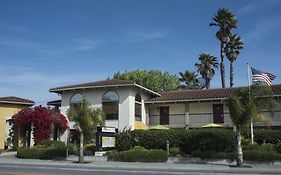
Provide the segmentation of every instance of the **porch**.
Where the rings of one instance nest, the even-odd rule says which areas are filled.
[[[160,115],[151,115],[147,116],[147,124],[150,125],[156,125],[161,124],[166,125],[172,128],[182,128],[186,127],[193,128],[200,127],[209,123],[214,123],[214,118],[213,113],[177,113],[175,114],[169,114],[169,120],[168,124],[164,124],[160,122]],[[271,116],[269,111],[262,111],[261,113],[267,117],[270,121],[272,126],[281,126],[281,110],[275,110],[274,113],[273,117]],[[226,127],[230,127],[233,125],[232,124],[229,113],[224,112],[223,115],[223,123],[219,123]],[[255,123],[256,126],[261,126],[264,124],[259,123]]]

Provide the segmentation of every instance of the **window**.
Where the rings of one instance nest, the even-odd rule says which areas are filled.
[[[72,96],[70,102],[70,108],[73,109],[77,110],[80,109],[82,103],[83,97],[83,95],[81,94],[76,94]]]
[[[106,120],[118,120],[119,98],[117,93],[112,91],[109,91],[105,93],[102,98],[102,107],[105,114]]]
[[[137,121],[141,121],[142,119],[141,111],[143,111],[141,109],[142,105],[141,100],[141,96],[138,92],[138,94],[136,94],[135,99],[135,120]]]

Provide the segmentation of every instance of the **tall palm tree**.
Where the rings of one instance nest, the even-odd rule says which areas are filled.
[[[196,69],[197,67],[197,72],[199,72],[204,80],[205,80],[206,84],[206,89],[209,89],[210,87],[210,82],[213,77],[215,73],[215,69],[219,68],[218,67],[218,63],[216,57],[212,56],[213,55],[203,53],[203,54],[200,55],[198,59],[199,59],[200,62],[195,64]]]
[[[233,87],[234,67],[233,66],[235,60],[236,61],[237,59],[241,49],[243,49],[244,44],[242,40],[241,41],[241,37],[235,34],[236,35],[232,35],[229,37],[229,41],[226,45],[225,49],[226,55],[228,59],[230,62],[230,87]]]
[[[231,29],[236,28],[237,22],[236,18],[235,20],[235,15],[227,9],[223,8],[218,10],[216,15],[213,18],[213,22],[208,25],[212,26],[216,26],[220,28],[219,29],[216,34],[217,39],[220,41],[220,58],[221,56],[220,68],[221,78],[222,88],[225,88],[225,76],[224,57],[225,53],[224,50],[226,44],[229,40],[230,32],[231,34]]]
[[[185,72],[179,72],[179,73],[181,77],[178,79],[182,82],[186,84],[185,85],[184,88],[191,89],[196,89],[200,87],[199,85],[198,78],[198,74],[197,76],[196,72],[191,72],[186,70]]]

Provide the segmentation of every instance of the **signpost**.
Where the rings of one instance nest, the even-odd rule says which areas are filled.
[[[104,148],[114,148],[116,145],[116,136],[119,130],[113,127],[97,127],[96,138],[96,147],[97,151],[101,151]]]

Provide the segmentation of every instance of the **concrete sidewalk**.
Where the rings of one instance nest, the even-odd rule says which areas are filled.
[[[48,166],[48,167],[52,166],[74,168],[82,168],[89,169],[94,168],[121,169],[144,170],[161,170],[195,172],[202,172],[233,173],[253,173],[276,174],[281,174],[281,166],[277,164],[251,164],[251,168],[244,168],[230,167],[229,163],[221,161],[213,162],[205,163],[207,164],[188,163],[169,161],[166,163],[156,163],[126,162],[118,162],[106,161],[106,157],[95,157],[93,156],[89,157],[85,156],[85,161],[89,161],[89,163],[82,164],[74,163],[74,161],[78,161],[78,157],[71,156],[68,160],[48,160],[26,159],[20,159],[15,157],[16,152],[8,152],[0,154],[0,164],[13,165],[19,165],[23,166],[34,165],[44,167]]]

